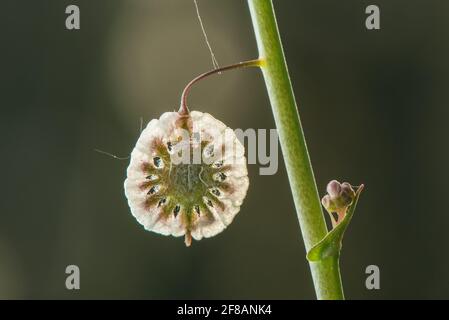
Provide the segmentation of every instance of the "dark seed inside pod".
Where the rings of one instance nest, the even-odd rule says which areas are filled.
[[[164,198],[160,200],[158,204],[158,208],[159,207],[162,205],[166,203],[166,198]]]
[[[219,161],[218,161],[214,163],[214,167],[217,168],[221,168],[223,165],[223,160]]]
[[[162,161],[160,157],[154,157],[153,160],[154,165],[158,168],[162,165],[161,164]]]
[[[152,186],[148,192],[147,194],[150,195],[154,194],[157,190],[157,186]]]
[[[173,146],[171,142],[167,142],[167,147],[168,151],[170,151],[171,152],[173,148]]]
[[[176,205],[173,212],[175,217],[175,219],[180,211],[180,205]]]
[[[196,205],[195,204],[194,209],[198,216],[200,215],[200,209],[198,205]]]
[[[208,206],[213,207],[213,204],[211,200],[209,199],[207,199],[206,202]]]
[[[224,181],[226,178],[227,177],[225,173],[221,172],[220,172],[218,176],[220,180],[220,181]]]
[[[216,189],[212,189],[211,191],[214,195],[219,196],[221,195],[221,193],[218,189],[214,188]]]

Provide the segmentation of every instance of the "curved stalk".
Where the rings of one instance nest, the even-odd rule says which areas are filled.
[[[271,0],[248,0],[260,56],[266,61],[262,69],[272,108],[293,196],[305,246],[307,251],[324,238],[328,232],[322,210],[314,176],[310,160],[288,71],[279,34],[272,2]],[[339,268],[339,256],[333,256],[325,259],[313,262],[309,262],[311,270],[316,293],[319,299],[344,299]]]
[[[187,104],[187,98],[190,91],[193,85],[203,79],[209,76],[216,74],[220,74],[223,72],[230,70],[248,67],[261,67],[264,63],[263,59],[255,59],[251,60],[242,62],[218,68],[215,69],[202,74],[196,77],[187,84],[182,93],[181,98],[181,103],[180,108],[178,112],[182,115],[188,115],[189,111]]]

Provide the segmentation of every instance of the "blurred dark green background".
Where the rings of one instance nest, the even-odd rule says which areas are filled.
[[[130,214],[122,188],[128,161],[119,161],[93,151],[99,149],[127,157],[139,134],[141,116],[145,122],[177,108],[182,87],[194,76],[212,67],[191,0],[104,0],[86,1],[38,0],[2,0],[0,13],[2,26],[0,139],[2,176],[0,210],[0,298],[159,298],[200,298],[311,299],[315,298],[283,162],[276,176],[258,176],[258,165],[250,165],[251,187],[240,213],[228,229],[216,237],[193,243],[192,248],[185,248],[182,239],[165,237],[144,231]],[[449,298],[449,216],[447,212],[449,168],[448,122],[449,116],[449,2],[440,0],[413,1],[303,0],[299,1],[275,1],[280,28],[320,193],[331,178],[366,184],[366,191],[345,239],[342,260],[342,275],[348,299]],[[256,70],[230,72],[199,84],[189,100],[194,109],[210,113],[233,128],[275,128],[261,73]],[[200,10],[218,61],[223,65],[258,56],[246,0],[199,0]],[[65,7],[71,3],[81,7],[81,31],[65,30]],[[381,8],[381,31],[367,31],[365,27],[365,7],[373,3]],[[65,266],[75,264],[81,268],[81,291],[65,290]],[[381,267],[381,290],[365,290],[365,268],[372,263]]]

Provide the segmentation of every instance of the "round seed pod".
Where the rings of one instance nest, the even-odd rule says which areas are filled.
[[[124,187],[131,213],[146,230],[166,235],[185,236],[185,243],[189,247],[192,238],[196,240],[213,236],[221,232],[231,223],[238,212],[246,195],[249,184],[247,168],[243,145],[239,142],[233,130],[207,113],[192,111],[187,115],[171,112],[164,113],[160,118],[151,120],[141,134],[132,152]]]

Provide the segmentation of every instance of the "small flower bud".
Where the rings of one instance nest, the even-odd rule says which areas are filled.
[[[348,208],[352,203],[355,197],[355,192],[352,187],[349,183],[345,182],[341,184],[336,180],[331,180],[328,184],[326,189],[328,194],[323,197],[321,202],[324,207],[328,212],[331,216],[333,226],[335,227],[344,217]],[[337,213],[338,217],[337,221],[334,220],[332,213]]]
[[[328,194],[331,196],[329,197],[338,197],[341,191],[341,187],[340,183],[336,180],[333,180],[329,182],[326,189]]]
[[[330,197],[329,195],[325,195],[322,199],[321,201],[322,205],[326,208],[329,208],[331,203]]]
[[[351,205],[353,200],[355,197],[355,192],[350,184],[346,182],[344,182],[341,186],[340,201],[342,206],[347,206]]]

